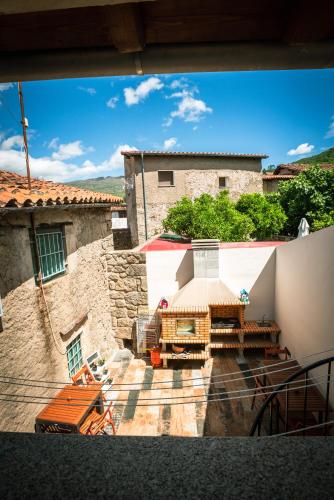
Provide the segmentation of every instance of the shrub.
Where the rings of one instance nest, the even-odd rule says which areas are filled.
[[[204,239],[209,238],[218,239],[222,241],[246,241],[250,239],[250,234],[254,232],[254,226],[251,219],[248,216],[237,211],[233,202],[229,200],[227,191],[223,191],[215,198],[208,194],[203,194],[193,201],[188,198],[184,197],[171,208],[169,209],[168,214],[163,223],[164,230],[169,230],[183,236],[195,239]]]
[[[270,238],[281,233],[287,218],[282,208],[279,203],[279,197],[271,195],[267,196],[257,193],[252,194],[242,194],[236,205],[236,209],[240,212],[248,216],[252,221],[254,225],[254,230],[251,234],[251,236],[259,240]]]
[[[281,204],[288,218],[286,222],[286,232],[296,236],[301,218],[305,217],[308,221],[312,230],[317,230],[333,224],[334,198],[334,170],[328,169],[322,169],[316,166],[301,173],[294,180],[279,182],[279,191]]]

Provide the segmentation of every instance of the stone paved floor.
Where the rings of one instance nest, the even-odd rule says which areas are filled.
[[[245,363],[238,364],[234,352],[217,354],[203,367],[199,364],[189,365],[189,361],[178,361],[168,369],[152,369],[144,360],[134,359],[123,361],[114,379],[112,390],[107,397],[114,402],[113,414],[118,435],[156,436],[163,435],[196,437],[205,435],[210,436],[240,436],[247,435],[256,412],[250,410],[251,397],[206,403],[208,394],[218,394],[253,387],[253,382],[245,377],[250,374],[249,369],[258,365],[261,356],[253,355],[247,358]],[[210,378],[216,376],[225,375],[225,381]],[[186,402],[191,401],[187,404],[167,404]],[[232,376],[226,375],[232,372],[237,372]]]

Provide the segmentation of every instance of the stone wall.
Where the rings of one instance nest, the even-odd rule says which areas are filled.
[[[29,238],[30,216],[23,212],[1,217],[0,224],[0,292],[4,309],[3,324],[4,329],[0,334],[0,363],[2,375],[39,380],[68,382],[69,378],[67,363],[66,346],[80,333],[83,360],[98,349],[104,357],[110,356],[118,348],[112,323],[112,319],[105,253],[113,248],[112,235],[108,229],[109,211],[102,209],[74,209],[62,210],[49,208],[35,213],[35,224],[64,224],[67,254],[66,273],[58,276],[44,284],[45,302],[40,288],[36,285],[33,273],[31,252]],[[3,403],[1,407],[0,430],[13,431],[33,431],[35,417],[42,408],[42,405]],[[5,384],[0,384],[0,392],[46,396],[52,396],[55,392],[51,389],[34,388]],[[46,303],[49,311],[49,317],[46,308]]]
[[[106,253],[107,267],[107,274],[110,293],[110,301],[112,313],[112,324],[115,332],[115,336],[120,339],[132,339],[135,332],[135,321],[138,315],[142,311],[146,311],[148,307],[147,280],[146,271],[146,255],[142,253],[127,251],[113,252]]]

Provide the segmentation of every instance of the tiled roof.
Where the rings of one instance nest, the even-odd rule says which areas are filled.
[[[287,169],[293,172],[296,172],[296,175],[301,172],[306,170],[312,167],[312,165],[310,164],[301,164],[296,163],[292,164],[282,164],[278,165],[274,171],[274,175],[280,174],[281,170],[286,169]],[[320,168],[325,169],[334,169],[334,164],[332,163],[319,163],[321,164],[317,164]]]
[[[27,177],[11,172],[0,170],[0,208],[7,207],[22,207],[41,206],[64,205],[91,204],[98,204],[102,203],[106,204],[119,203],[123,201],[122,198],[108,194],[95,192],[63,184],[59,184],[51,181],[47,181],[31,178],[31,192],[29,191]]]
[[[141,151],[137,150],[132,150],[130,151],[121,151],[121,154],[125,156],[138,156],[142,154],[149,156],[200,156],[211,157],[248,158],[261,159],[268,158],[268,155],[260,153],[260,154],[233,153],[225,152],[181,152],[145,150]]]
[[[295,178],[295,175],[289,174],[273,175],[271,175],[266,174],[262,176],[262,178],[264,181],[281,180],[287,180]]]

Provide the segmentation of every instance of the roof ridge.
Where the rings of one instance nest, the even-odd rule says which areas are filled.
[[[244,153],[222,152],[203,152],[187,151],[174,151],[152,150],[125,150],[121,151],[122,156],[131,155],[135,155],[137,156],[142,154],[151,155],[181,156],[215,156],[238,157],[261,158],[268,158],[268,155],[264,153]]]

